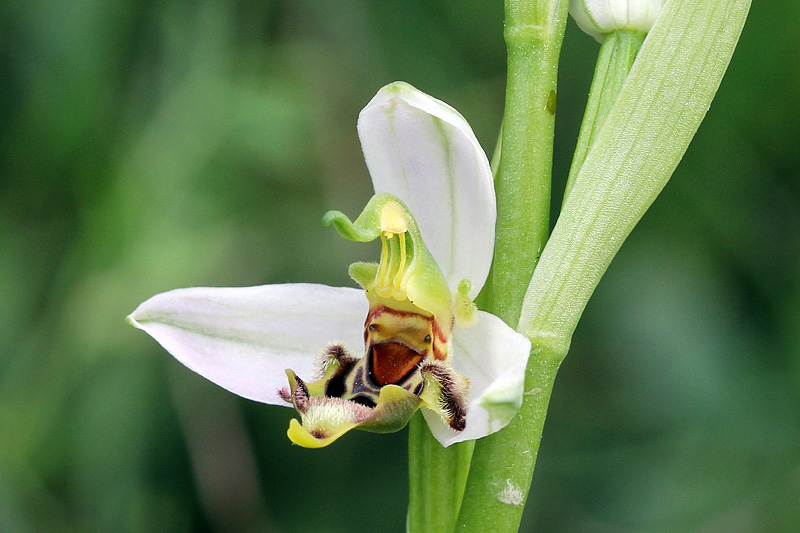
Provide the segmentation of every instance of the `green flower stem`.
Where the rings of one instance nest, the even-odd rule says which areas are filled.
[[[526,377],[526,391],[520,413],[505,429],[477,442],[457,524],[457,531],[517,531],[527,495],[556,372],[569,347],[571,337],[588,299],[618,248],[669,179],[709,107],[734,50],[749,9],[750,0],[670,0],[651,31],[615,103],[588,152],[526,292],[517,330],[531,338],[533,349]],[[503,158],[511,157],[509,140],[518,134],[513,122],[505,120]],[[517,216],[515,223],[524,228],[530,222]],[[490,303],[499,295],[491,294]],[[530,194],[522,188],[518,194]],[[503,268],[516,268],[508,263]]]
[[[611,33],[606,36],[601,46],[583,119],[564,194],[565,200],[572,188],[576,176],[585,159],[591,144],[599,132],[625,81],[645,38],[646,34],[638,31],[620,30]]]
[[[506,0],[505,36],[508,59],[508,75],[502,137],[502,154],[495,178],[498,212],[494,264],[484,291],[491,311],[514,327],[518,319],[524,293],[548,236],[551,187],[551,175],[558,59],[567,15],[568,0]]]
[[[513,327],[517,324],[523,297],[548,236],[556,87],[558,63],[569,3],[565,0],[506,0],[506,37],[508,52],[508,79],[502,137],[502,152],[495,180],[498,206],[498,214],[495,256],[491,274],[480,300],[481,304]],[[529,417],[544,420],[556,368],[546,369],[539,364],[541,360],[532,358],[527,372],[524,405],[525,417],[518,416],[502,431],[477,441],[456,530],[477,531],[517,531],[532,476],[540,436],[530,429]]]
[[[445,448],[433,437],[422,415],[418,411],[409,423],[409,473],[410,495],[407,530],[412,533],[452,533],[460,507],[475,441],[461,442]]]

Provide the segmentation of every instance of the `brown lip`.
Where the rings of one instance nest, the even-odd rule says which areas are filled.
[[[403,381],[416,370],[424,355],[402,342],[394,340],[371,344],[369,351],[370,376],[377,386],[382,386],[390,384],[398,384]]]

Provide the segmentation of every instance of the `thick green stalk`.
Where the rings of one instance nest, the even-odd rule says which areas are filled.
[[[458,531],[517,531],[532,474],[556,371],[567,352],[571,337],[588,299],[618,248],[669,179],[709,107],[734,50],[749,9],[750,0],[670,0],[639,52],[638,59],[597,137],[593,141],[526,292],[518,329],[532,340],[533,350],[526,377],[526,391],[520,413],[506,429],[477,442],[457,527]],[[505,140],[503,158],[507,155]]]
[[[498,214],[495,255],[491,276],[481,300],[489,311],[497,315],[514,328],[517,323],[524,294],[548,236],[557,70],[568,5],[567,0],[507,0],[505,36],[508,50],[508,79],[502,139],[502,152],[495,182],[497,194]],[[540,434],[531,429],[531,421],[544,420],[557,365],[553,366],[549,355],[543,352],[531,360],[526,375],[523,415],[517,417],[502,431],[477,441],[456,530],[479,531],[517,531],[532,477]]]
[[[568,196],[578,172],[585,159],[591,144],[598,134],[624,83],[645,38],[646,34],[638,31],[620,30],[607,35],[602,43],[577,143],[564,193],[564,200]]]
[[[494,264],[485,289],[490,298],[490,310],[514,327],[518,319],[524,293],[548,236],[551,187],[551,177],[558,60],[567,13],[567,0],[506,0],[505,36],[508,58],[508,75],[502,137],[502,155],[495,179],[498,211]]]
[[[452,445],[446,449],[433,437],[422,415],[418,412],[412,419],[409,426],[409,471],[410,497],[407,521],[407,530],[412,533],[452,533],[459,512],[461,501],[473,451],[474,441],[469,441]]]

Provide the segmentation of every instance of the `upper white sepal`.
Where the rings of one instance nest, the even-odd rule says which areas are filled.
[[[491,265],[495,237],[496,203],[492,174],[486,155],[466,120],[452,107],[400,81],[383,87],[359,114],[358,133],[376,193],[389,192],[401,199],[414,215],[425,243],[445,276],[452,292],[463,278],[471,281],[470,297],[474,298],[483,286]]]

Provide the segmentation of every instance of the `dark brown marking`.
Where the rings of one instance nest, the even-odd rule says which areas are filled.
[[[427,317],[419,313],[414,312],[410,311],[401,311],[390,308],[386,306],[380,305],[371,310],[367,318],[366,323],[370,323],[376,318],[385,313],[401,317],[416,316],[420,316],[431,321],[432,317]]]
[[[345,390],[345,373],[339,373],[335,375],[327,382],[325,390],[325,395],[329,397],[340,397],[344,394]]]
[[[548,94],[546,104],[545,106],[547,111],[552,115],[555,115],[557,106],[557,96],[555,91],[551,90]]]
[[[296,377],[296,386],[293,397],[295,407],[300,413],[304,413],[309,408],[309,392],[304,382],[298,377]]]
[[[364,372],[363,367],[357,367],[357,373],[353,382],[353,388],[358,389],[364,387]]]
[[[376,408],[376,402],[372,399],[364,395],[360,395],[351,399],[350,401],[364,406],[370,408]]]
[[[391,341],[371,345],[370,353],[371,374],[376,385],[380,387],[389,384],[396,384],[413,372],[424,356],[401,343]]]
[[[452,370],[439,363],[430,363],[423,365],[420,369],[421,372],[431,374],[441,387],[441,399],[444,409],[451,417],[447,421],[451,428],[457,431],[462,431],[466,425],[466,406],[463,398],[458,394],[456,381],[452,374]]]
[[[448,339],[436,320],[432,320],[432,330],[434,334],[437,341],[444,343],[446,343]],[[453,328],[453,324],[452,323],[450,328],[451,332]]]
[[[352,356],[340,345],[332,345],[325,352],[328,357],[334,357],[340,366],[333,376],[329,379],[325,386],[325,395],[329,397],[341,397],[344,393],[346,389],[346,379],[358,361],[358,359]]]
[[[434,344],[433,349],[434,359],[438,360],[443,361],[446,359],[447,355],[443,353],[439,344]]]

